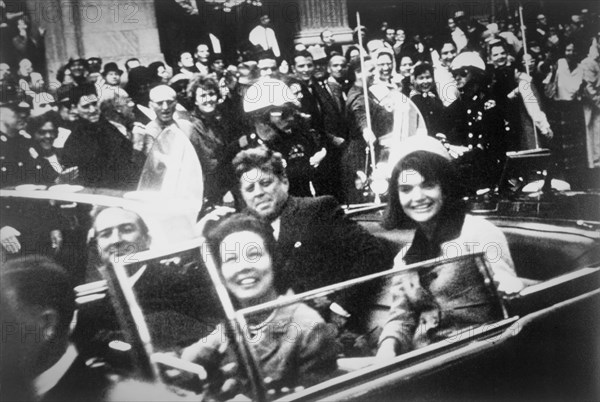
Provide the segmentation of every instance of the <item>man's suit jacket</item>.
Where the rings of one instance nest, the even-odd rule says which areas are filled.
[[[276,280],[280,291],[291,288],[298,293],[391,268],[394,254],[388,248],[387,244],[369,233],[357,223],[347,218],[337,201],[331,195],[314,198],[302,198],[290,197],[280,216],[281,220],[278,247]],[[360,305],[365,301],[359,299],[362,295],[367,296],[372,291],[373,286],[354,288],[333,298],[350,312],[354,314],[360,311]]]
[[[117,188],[131,189],[136,187],[138,182],[141,162],[136,159],[137,155],[130,140],[120,133],[116,127],[111,124],[103,117],[98,122],[92,123],[82,120],[66,141],[63,152],[63,161],[66,167],[78,166],[81,180],[83,185],[97,187]]]
[[[96,363],[86,362],[82,356],[78,356],[71,366],[54,387],[44,394],[40,402],[57,402],[74,401],[80,402],[105,401],[106,392],[114,385],[109,376],[109,370],[101,363]]]

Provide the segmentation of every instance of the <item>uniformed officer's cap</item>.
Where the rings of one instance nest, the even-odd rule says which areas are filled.
[[[292,91],[289,86],[282,81],[275,79],[266,77],[260,79],[248,88],[244,97],[243,105],[245,112],[250,113],[273,107],[280,107],[287,105],[299,107],[299,102],[296,95]]]
[[[17,85],[8,81],[4,81],[0,87],[0,106],[5,107],[14,108],[19,102],[19,93]]]
[[[468,69],[474,69],[479,70],[484,73],[486,69],[485,63],[478,53],[474,52],[463,52],[458,55],[453,61],[451,66],[451,70],[455,71],[467,68]]]

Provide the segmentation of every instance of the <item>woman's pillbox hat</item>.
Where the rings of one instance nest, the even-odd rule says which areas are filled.
[[[403,159],[411,153],[419,151],[424,151],[436,154],[451,162],[452,159],[449,153],[443,144],[438,140],[432,137],[423,135],[416,135],[407,138],[400,143],[399,152],[396,159],[399,161]]]

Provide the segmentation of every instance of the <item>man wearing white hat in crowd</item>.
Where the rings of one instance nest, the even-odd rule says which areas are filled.
[[[300,105],[294,92],[282,81],[266,77],[260,79],[247,90],[243,102],[243,107],[254,127],[254,132],[239,139],[238,144],[240,149],[252,148],[257,146],[264,145],[274,151],[281,153],[286,161],[286,170],[290,185],[290,194],[297,196],[311,196],[311,184],[315,171],[326,154],[326,150],[317,141],[317,135],[302,119],[300,115]]]
[[[461,173],[469,190],[474,191],[481,188],[496,186],[504,164],[506,149],[506,138],[510,129],[496,103],[487,92],[485,70],[485,63],[476,52],[464,52],[457,56],[451,65],[451,69],[454,76],[460,93],[459,98],[448,107],[449,127],[453,127],[446,134],[451,154],[460,159]]]

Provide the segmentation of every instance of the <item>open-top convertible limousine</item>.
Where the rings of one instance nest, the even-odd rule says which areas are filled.
[[[401,272],[435,269],[438,274],[457,273],[476,285],[489,314],[485,325],[471,326],[425,346],[394,357],[376,357],[377,340],[390,306],[390,282],[400,271],[388,270],[296,295],[289,294],[261,305],[240,309],[232,301],[211,254],[195,226],[201,206],[199,199],[138,191],[128,193],[86,189],[79,186],[28,186],[0,190],[3,213],[29,225],[36,236],[58,227],[63,230],[62,243],[49,250],[36,247],[32,252],[51,252],[81,284],[76,288],[79,315],[73,339],[82,355],[104,359],[122,377],[165,384],[173,390],[174,400],[183,395],[201,400],[309,400],[492,399],[496,400],[600,399],[600,227],[598,194],[561,193],[484,196],[474,201],[471,213],[487,218],[505,233],[518,275],[527,286],[517,294],[506,296],[495,289],[487,262],[497,250],[482,244],[481,252],[407,265]],[[254,340],[247,334],[247,318],[300,302],[309,304],[352,287],[374,281],[379,284],[379,293],[362,307],[369,317],[361,333],[348,334],[343,325],[331,326],[338,344],[336,368],[314,381],[291,388],[265,377],[251,345]],[[91,211],[112,206],[133,212],[144,221],[153,241],[145,248],[106,262],[95,280],[90,280],[91,261],[98,257],[97,245],[92,241]],[[180,358],[182,349],[213,334],[219,328],[226,328],[221,335],[235,353],[235,367],[206,367]],[[356,220],[374,235],[383,238],[394,253],[412,239],[412,230],[384,230],[380,224],[384,204],[347,209],[347,218]],[[160,166],[160,158],[150,159],[156,173],[145,177],[146,182],[159,182],[172,173]],[[583,211],[578,219],[572,219],[576,211]]]
[[[507,238],[518,274],[527,285],[520,293],[508,297],[497,293],[489,277],[484,254],[495,250],[482,249],[482,253],[428,261],[407,267],[416,270],[437,267],[468,270],[479,278],[487,293],[487,301],[496,308],[490,324],[469,328],[449,338],[386,360],[376,359],[373,355],[378,333],[389,307],[389,280],[399,272],[391,270],[301,294],[286,296],[266,305],[236,311],[203,240],[194,233],[193,227],[196,211],[159,207],[165,200],[154,204],[133,195],[109,196],[98,191],[57,192],[49,190],[8,190],[1,191],[3,204],[47,203],[72,225],[70,235],[88,233],[90,222],[80,218],[96,206],[117,206],[135,211],[148,219],[150,233],[163,234],[149,250],[112,262],[103,274],[105,279],[78,286],[79,324],[74,336],[82,352],[105,358],[117,371],[148,381],[160,381],[204,396],[211,377],[204,367],[180,359],[177,352],[213,332],[219,322],[225,322],[239,358],[239,368],[234,375],[246,378],[246,387],[240,393],[254,400],[363,400],[484,398],[489,399],[595,399],[599,397],[600,281],[600,224],[595,221],[509,216],[479,210],[471,212],[485,216],[503,231]],[[249,315],[301,301],[306,302],[373,280],[383,283],[376,302],[364,307],[370,311],[369,331],[359,336],[365,345],[356,354],[340,347],[337,370],[310,387],[273,389],[261,374],[243,330]],[[380,225],[382,205],[347,212],[349,218],[357,220],[372,233],[385,239],[398,250],[413,237],[410,230],[385,231]],[[149,267],[132,286],[131,273]],[[195,283],[198,291],[180,290],[181,283]],[[68,254],[80,262],[90,254]],[[67,247],[86,243],[77,240]],[[144,282],[144,275],[154,280]]]

